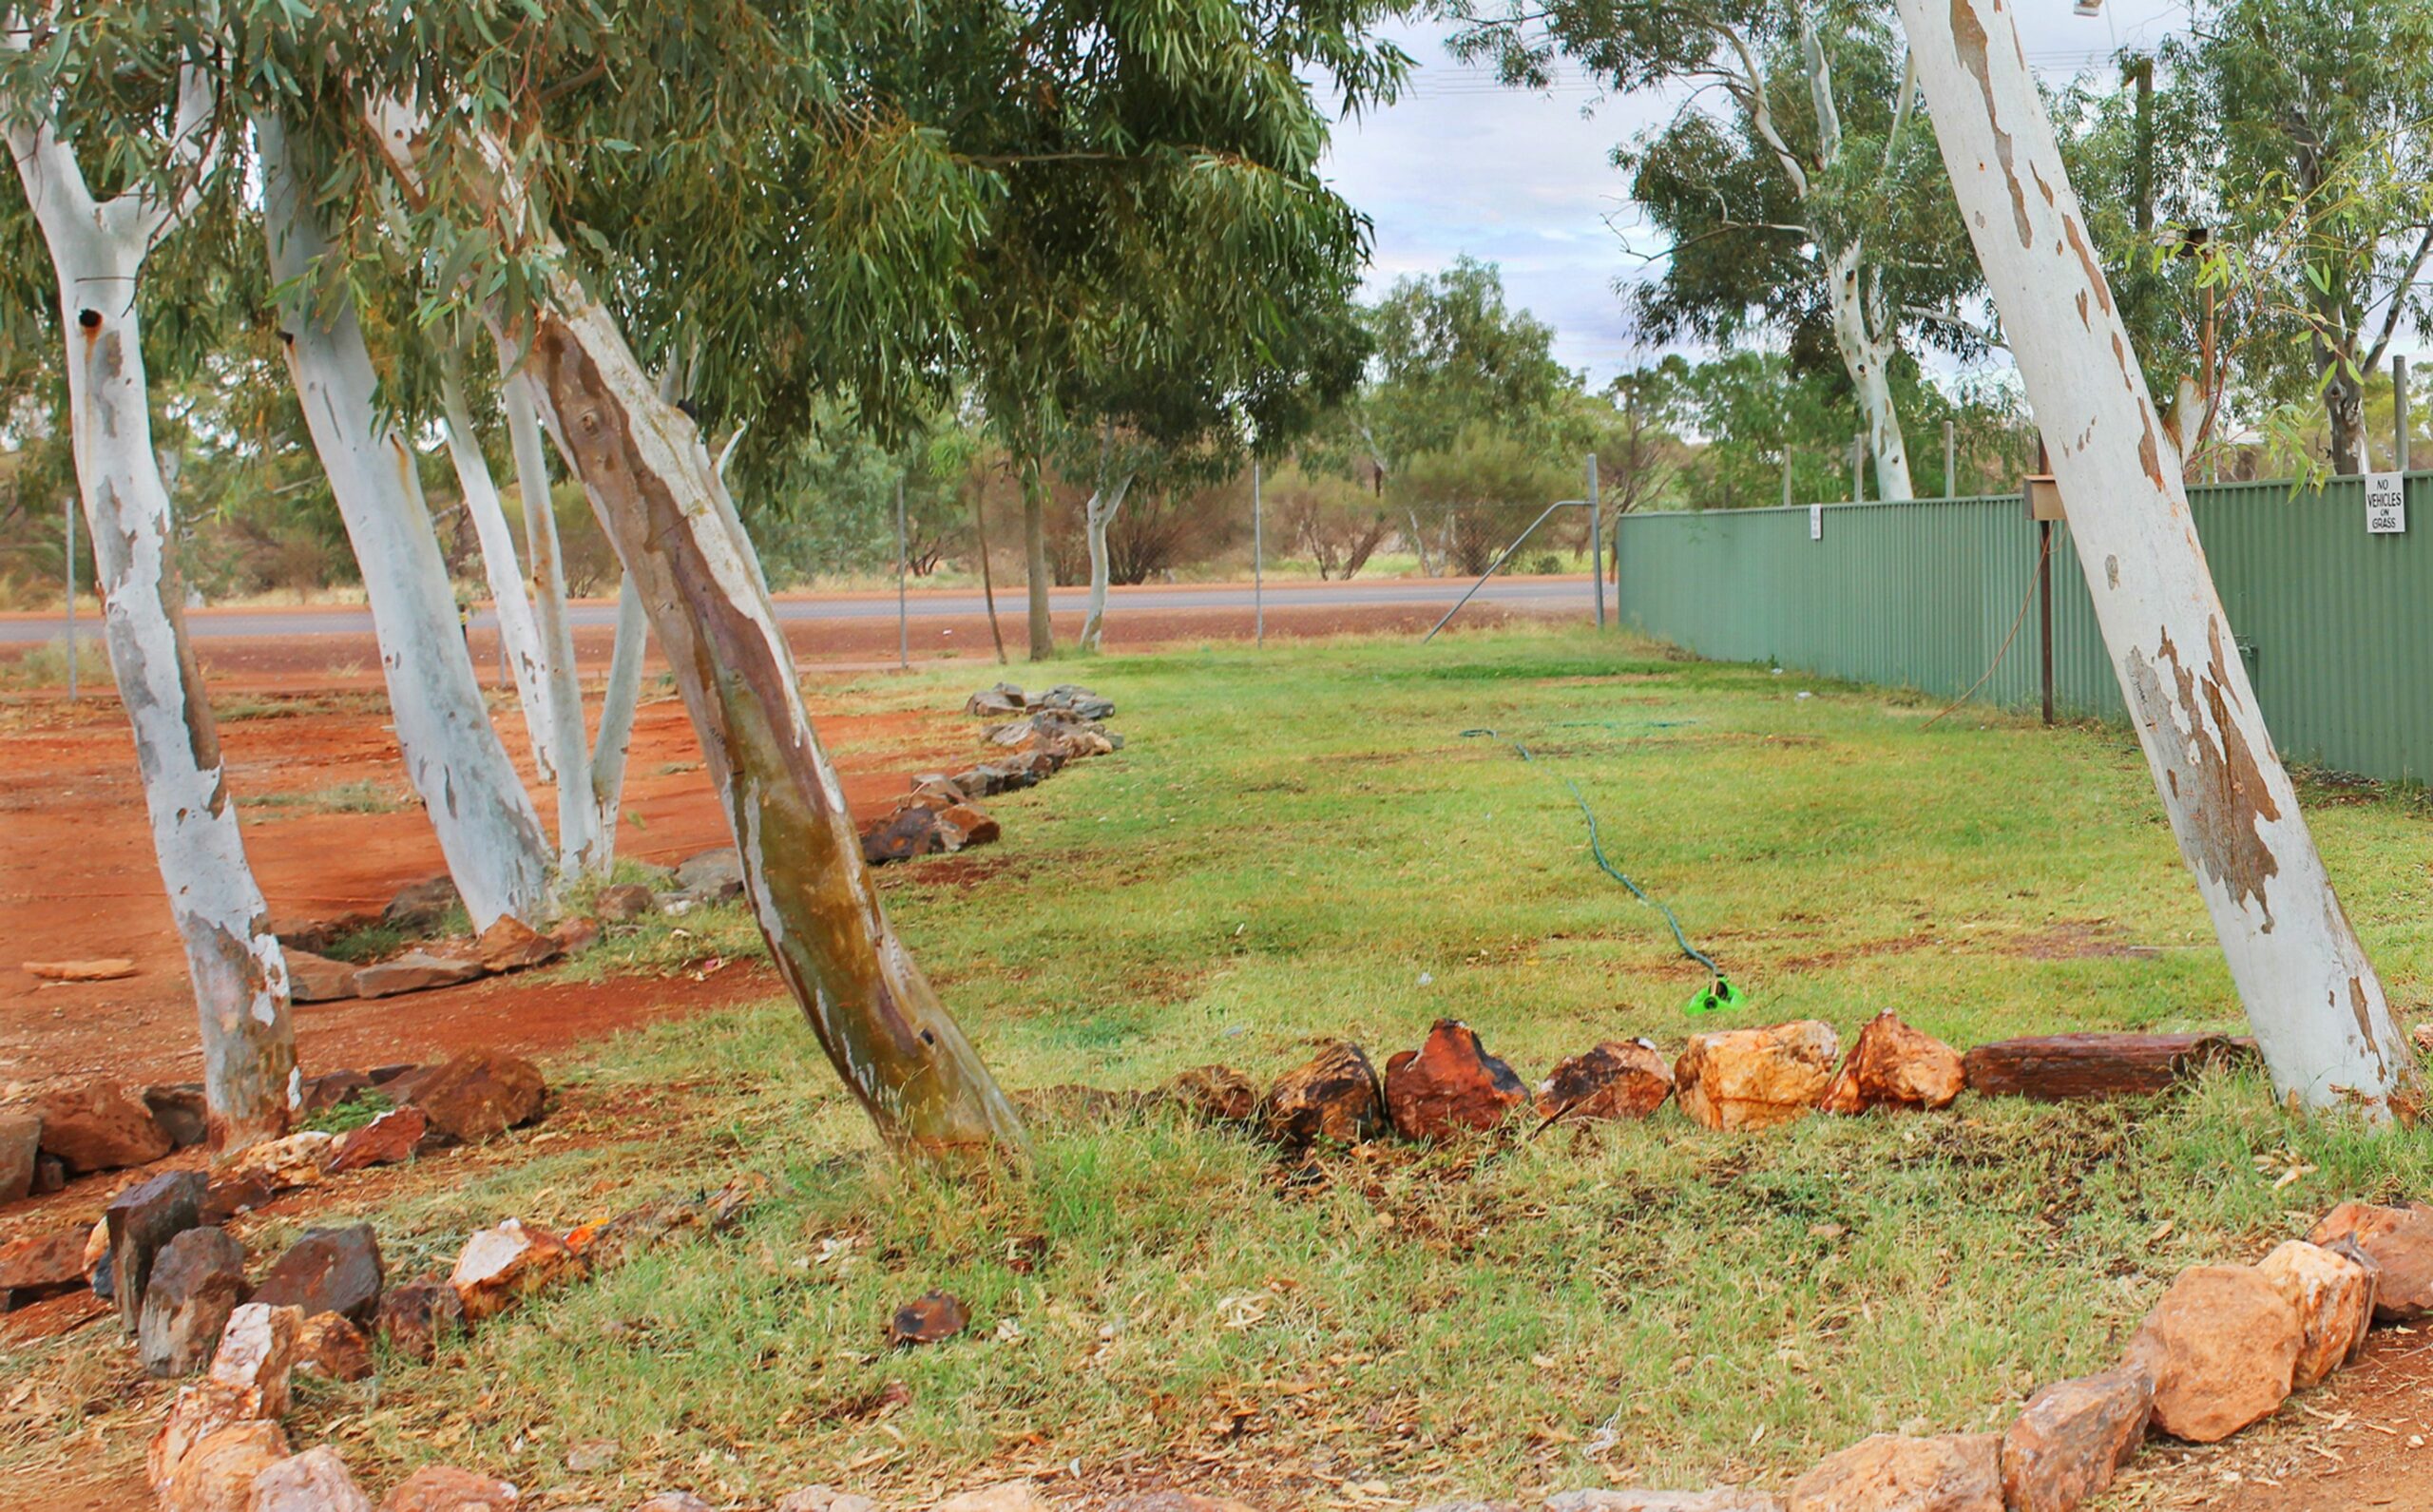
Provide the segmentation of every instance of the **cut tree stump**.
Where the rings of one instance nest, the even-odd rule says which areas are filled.
[[[2254,1039],[2216,1034],[2079,1033],[2010,1040],[1976,1046],[1963,1058],[1968,1089],[1984,1095],[2013,1095],[2049,1101],[2106,1099],[2157,1093],[2215,1065],[2261,1063]]]

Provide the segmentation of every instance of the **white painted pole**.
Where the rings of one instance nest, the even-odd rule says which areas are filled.
[[[2393,1025],[2380,980],[2341,907],[2259,710],[2190,513],[2177,447],[2163,427],[2101,266],[2005,0],[1897,0],[1949,178],[2048,449],[2097,618],[2163,809],[2207,908],[2277,1091],[2286,1100],[2389,1119],[2416,1081],[2413,1052]]]
[[[1601,512],[1600,500],[1598,460],[1593,451],[1586,456],[1587,499],[1591,524],[1592,591],[1594,599],[1596,627],[1601,631],[1606,623],[1602,565]]]
[[[897,552],[899,642],[899,670],[909,670],[909,623],[907,614],[907,575],[909,567],[909,551],[903,482],[900,478],[895,488]]]
[[[67,597],[66,603],[67,666],[67,697],[70,702],[78,700],[78,633],[76,622],[76,504],[73,498],[64,499],[66,555],[65,566]]]
[[[1261,465],[1255,459],[1253,468],[1254,515],[1254,566],[1255,631],[1255,643],[1263,647],[1264,641],[1263,592],[1263,512]]]

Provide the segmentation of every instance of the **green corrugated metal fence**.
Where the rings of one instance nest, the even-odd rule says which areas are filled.
[[[1618,555],[1620,622],[1712,660],[1753,660],[1955,698],[1985,672],[2030,590],[2038,539],[2019,496],[1824,506],[1822,540],[1810,540],[1808,507],[1634,514],[1619,522]],[[2369,537],[2357,479],[2294,495],[2287,482],[2200,487],[2190,489],[2194,521],[2277,748],[2289,758],[2385,779],[2424,781],[2433,771],[2433,472],[2408,476],[2409,532]],[[2055,683],[2059,709],[2117,720],[2125,714],[2066,526],[2054,529]],[[2039,699],[2038,624],[2032,604],[2012,647],[1979,697],[2012,708],[2034,708]]]

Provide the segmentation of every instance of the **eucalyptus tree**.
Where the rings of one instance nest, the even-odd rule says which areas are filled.
[[[2381,1120],[2423,1108],[2413,1053],[2394,1024],[2378,977],[2339,902],[2260,713],[2190,517],[2177,448],[2161,420],[2096,253],[2042,98],[2003,0],[1899,0],[1947,169],[2048,447],[2099,625],[2167,817],[2210,914],[2279,1095],[2312,1107],[2353,1107]]]
[[[182,622],[183,594],[168,493],[154,449],[144,340],[143,278],[149,255],[200,211],[223,145],[210,35],[200,16],[167,28],[153,48],[129,56],[92,47],[53,16],[32,21],[14,11],[0,16],[0,111],[11,158],[55,274],[75,471],[96,567],[111,668],[132,729],[154,846],[196,994],[212,1143],[224,1150],[279,1136],[297,1112],[286,965],[244,848],[215,721]]]
[[[1615,157],[1632,176],[1632,195],[1667,243],[1660,271],[1634,295],[1645,334],[1660,341],[1685,337],[1729,344],[1760,328],[1780,333],[1802,366],[1837,362],[1849,380],[1882,498],[1907,499],[1915,492],[1895,381],[1919,344],[1974,354],[1992,338],[1966,316],[1977,278],[1937,163],[1931,128],[1915,111],[1914,79],[1882,0],[1442,0],[1441,9],[1465,24],[1452,44],[1457,54],[1489,61],[1507,84],[1542,88],[1564,60],[1618,93],[1681,86],[1682,108]],[[1719,114],[1706,105],[1711,90],[1731,104]]]

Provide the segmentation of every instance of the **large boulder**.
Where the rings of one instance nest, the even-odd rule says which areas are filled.
[[[2362,1351],[2372,1324],[2378,1278],[2368,1263],[2308,1242],[2292,1240],[2279,1246],[2255,1267],[2295,1307],[2302,1323],[2301,1345],[2292,1378],[2293,1388],[2302,1389],[2317,1385]]]
[[[68,1176],[144,1164],[169,1154],[175,1146],[138,1095],[107,1078],[86,1078],[44,1090],[31,1100],[28,1110],[40,1120],[39,1150],[59,1159]]]
[[[2145,1437],[2153,1405],[2154,1380],[2141,1366],[2132,1363],[2088,1377],[2061,1382],[2039,1390],[2002,1438],[1999,1461],[2007,1512],[2071,1512],[2104,1492]]]
[[[441,874],[411,884],[397,893],[384,909],[379,922],[411,937],[424,937],[436,932],[461,900],[450,877]]]
[[[512,1483],[448,1466],[425,1465],[396,1486],[380,1504],[380,1512],[514,1512],[521,1501],[520,1492]]]
[[[2433,1208],[2420,1202],[2395,1208],[2350,1202],[2336,1206],[2308,1234],[2309,1242],[2327,1248],[2350,1244],[2377,1269],[2375,1316],[2383,1323],[2411,1323],[2433,1315]]]
[[[1485,1051],[1477,1034],[1459,1020],[1437,1020],[1419,1051],[1399,1051],[1389,1058],[1384,1081],[1386,1104],[1394,1129],[1408,1139],[1441,1139],[1461,1132],[1490,1130],[1500,1125],[1528,1096],[1525,1086],[1506,1063]]]
[[[742,864],[738,848],[729,846],[698,852],[678,865],[675,874],[676,888],[702,902],[722,903],[739,899],[745,890]]]
[[[1922,1438],[1879,1434],[1827,1459],[1792,1484],[1787,1512],[2004,1512],[1999,1467],[1999,1440],[1988,1434]]]
[[[123,1192],[106,1206],[104,1214],[115,1299],[125,1327],[132,1333],[139,1324],[144,1296],[157,1254],[175,1236],[199,1225],[206,1179],[197,1172],[174,1172],[156,1176]]]
[[[479,1231],[468,1240],[450,1277],[468,1322],[477,1322],[501,1312],[524,1295],[579,1273],[583,1261],[556,1234],[510,1217],[495,1227]]]
[[[1673,1067],[1650,1042],[1640,1041],[1609,1041],[1559,1062],[1536,1090],[1536,1109],[1548,1121],[1637,1119],[1646,1118],[1674,1094]]]
[[[146,1372],[157,1378],[175,1378],[194,1373],[212,1357],[231,1314],[247,1297],[243,1247],[221,1228],[197,1227],[179,1234],[158,1252],[144,1295],[137,1329],[138,1355]]]
[[[422,1280],[393,1288],[383,1295],[378,1311],[376,1331],[393,1351],[426,1363],[431,1361],[440,1346],[464,1331],[467,1324],[462,1301],[455,1290],[446,1282]]]
[[[339,1137],[328,1155],[324,1166],[325,1174],[337,1175],[376,1165],[403,1162],[412,1157],[430,1128],[428,1113],[414,1105],[395,1108]]]
[[[1887,1010],[1863,1027],[1839,1073],[1821,1101],[1823,1111],[1848,1115],[1880,1107],[1903,1109],[1940,1109],[1952,1103],[1965,1087],[1962,1055],[1943,1042],[1906,1024],[1895,1014]]]
[[[1345,1041],[1327,1042],[1310,1061],[1279,1077],[1263,1099],[1258,1112],[1259,1125],[1268,1138],[1290,1147],[1304,1147],[1322,1141],[1350,1145],[1374,1138],[1388,1126],[1376,1073],[1361,1048]]]
[[[2155,1383],[2154,1423],[2165,1433],[2194,1443],[2216,1443],[2273,1412],[2289,1393],[2306,1330],[2298,1311],[2270,1277],[2252,1267],[2199,1266],[2183,1271],[2142,1325],[2127,1350],[2127,1362],[2149,1371]]]
[[[278,1462],[259,1472],[253,1483],[254,1501],[250,1512],[373,1512],[373,1505],[334,1446],[325,1445]]]
[[[306,1317],[332,1311],[360,1323],[370,1322],[376,1312],[384,1280],[383,1262],[376,1237],[368,1223],[309,1231],[273,1264],[255,1290],[254,1300],[271,1305],[298,1308]]]
[[[365,999],[376,999],[453,986],[477,980],[488,973],[479,961],[469,956],[416,948],[393,958],[359,969],[354,978],[357,995]]]
[[[541,1116],[547,1087],[538,1068],[527,1060],[503,1052],[478,1049],[466,1052],[434,1069],[401,1080],[397,1096],[425,1111],[432,1127],[449,1138],[467,1143],[485,1141]]]
[[[1693,1035],[1675,1067],[1676,1097],[1684,1113],[1708,1129],[1761,1129],[1791,1122],[1812,1111],[1833,1077],[1839,1043],[1832,1028],[1820,1021],[1797,1021],[1770,1027]]]

